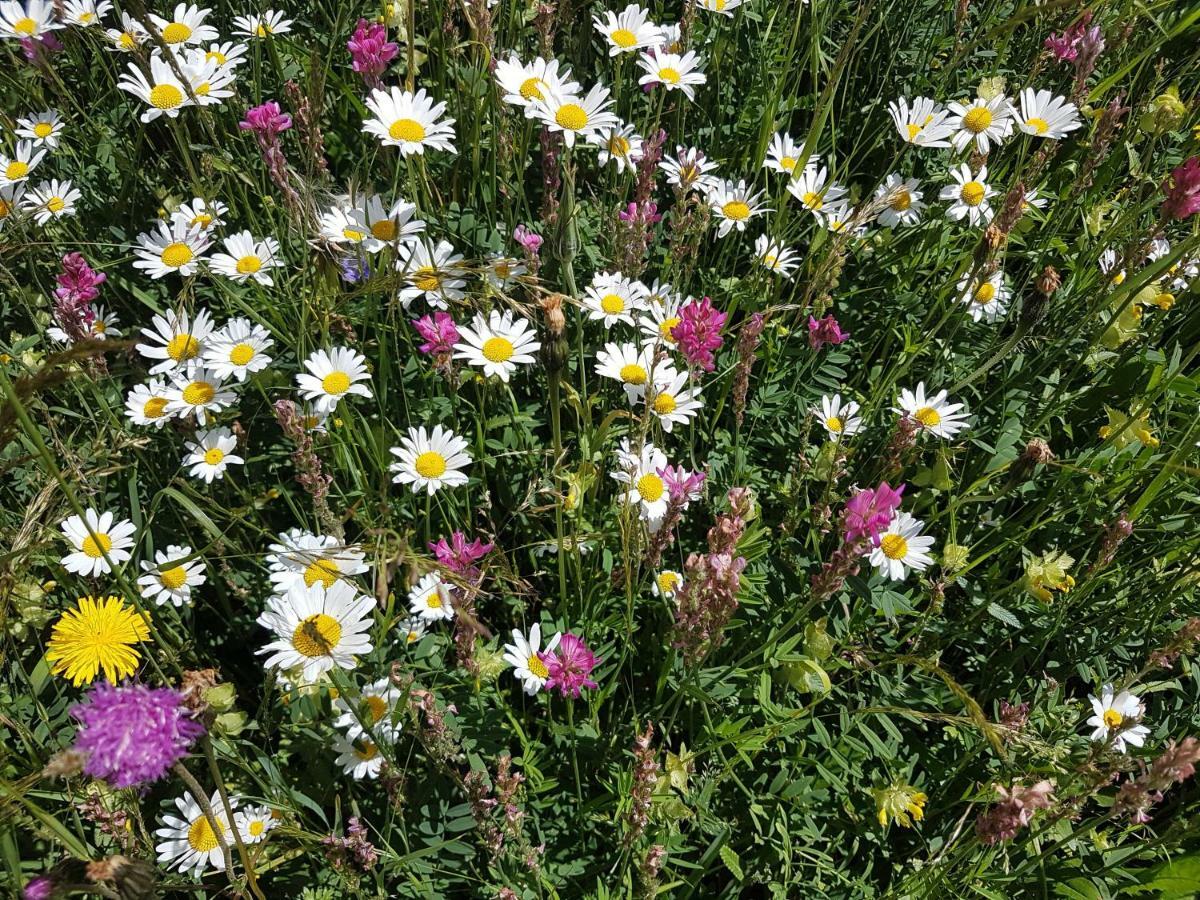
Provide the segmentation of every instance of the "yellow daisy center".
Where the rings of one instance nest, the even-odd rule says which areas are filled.
[[[13,30],[19,34],[28,36],[34,34],[36,27],[36,23],[32,18],[24,17],[13,23]]]
[[[95,16],[92,12],[84,12],[79,15],[79,22],[82,24],[87,24],[94,20]]]
[[[183,91],[171,84],[164,83],[156,85],[152,88],[149,94],[149,103],[157,109],[170,110],[179,107],[184,101]]]
[[[982,282],[974,292],[974,302],[981,305],[989,303],[995,298],[996,292],[994,285],[990,282]]]
[[[215,61],[221,66],[225,65],[227,61],[227,57],[219,51],[211,50],[205,53],[206,61]]]
[[[672,67],[662,67],[659,71],[659,77],[662,82],[670,84],[680,84],[681,76],[678,70]]]
[[[435,451],[426,451],[417,456],[414,462],[415,471],[423,478],[430,479],[441,477],[447,470],[447,460],[443,455]]]
[[[156,419],[161,417],[165,414],[165,410],[167,403],[167,399],[160,397],[151,397],[144,403],[143,410],[143,416],[148,419]]]
[[[905,538],[897,534],[887,534],[882,537],[880,544],[880,548],[887,558],[893,560],[898,560],[902,559],[907,555],[908,549],[908,544]]]
[[[11,213],[11,208],[10,204],[2,199],[0,199],[0,219],[8,217]]]
[[[537,677],[541,679],[546,679],[549,675],[548,668],[536,654],[531,654],[528,659],[527,666],[530,672]]]
[[[50,123],[44,122],[40,122],[35,124],[32,130],[36,137],[40,139],[44,139],[50,136],[53,132],[53,127]]]
[[[514,354],[513,344],[506,338],[495,336],[483,342],[482,353],[487,360],[493,363],[502,363],[508,361]]]
[[[264,38],[271,33],[269,27],[264,24],[258,24],[255,30],[256,36],[260,38]]]
[[[330,655],[331,651],[340,643],[343,629],[337,620],[323,613],[307,616],[296,628],[293,634],[293,647],[303,656],[311,658]]]
[[[565,103],[555,113],[555,123],[566,130],[577,131],[588,126],[589,118],[586,111],[580,105],[573,103]]]
[[[170,358],[178,362],[195,357],[199,350],[199,343],[189,332],[173,336],[166,346],[166,352]]]
[[[1033,117],[1026,120],[1027,127],[1032,128],[1037,135],[1045,135],[1049,130],[1049,124],[1045,119],[1038,117]]]
[[[915,419],[923,426],[928,427],[934,427],[941,423],[941,415],[934,408],[926,406],[919,409],[913,414]]]
[[[725,217],[737,221],[743,221],[749,218],[750,214],[750,208],[748,204],[741,200],[733,200],[724,204],[722,208],[722,212]]]
[[[625,301],[620,295],[613,293],[604,295],[601,299],[600,306],[603,312],[609,315],[617,315],[623,313],[625,309]]]
[[[912,197],[908,189],[900,188],[892,197],[889,203],[890,208],[898,212],[903,212],[908,210],[912,204]]]
[[[796,158],[789,156],[784,156],[779,160],[779,164],[782,169],[789,172],[794,171],[796,165],[798,160]]]
[[[111,550],[112,546],[112,539],[106,534],[98,532],[94,538],[90,534],[82,540],[81,549],[84,554],[90,558],[94,559],[98,559]]]
[[[825,423],[827,428],[831,431],[838,433],[842,432],[844,427],[844,422],[839,416],[831,416],[827,418]]]
[[[435,609],[440,609],[443,605],[440,593],[436,587],[426,596],[425,601],[428,608]]]
[[[673,593],[677,588],[680,582],[680,576],[673,572],[665,572],[657,575],[657,584],[661,593],[666,594]]]
[[[623,28],[619,28],[610,33],[613,43],[622,48],[629,48],[635,46],[637,42],[636,36],[631,30]]]
[[[173,242],[164,247],[161,254],[161,260],[164,265],[173,268],[180,268],[191,262],[194,256],[192,249],[184,242]]]
[[[102,335],[106,333],[108,325],[101,319],[96,319],[92,324],[91,331],[95,334]]]
[[[55,213],[61,212],[66,206],[65,200],[59,196],[53,196],[46,201],[45,205],[48,211]]]
[[[265,829],[265,823],[260,820],[250,822],[247,831],[253,837],[258,837],[262,835]]]
[[[666,392],[659,392],[655,397],[653,407],[655,412],[661,416],[665,416],[674,412],[677,407],[677,402],[674,396]]]
[[[394,220],[389,218],[385,218],[371,224],[371,232],[374,237],[382,241],[389,242],[395,240],[398,232],[398,227]]]
[[[362,241],[367,236],[364,232],[348,227],[342,229],[342,235],[348,240],[356,242]]]
[[[340,576],[340,569],[336,561],[328,559],[319,559],[306,566],[302,577],[307,587],[312,587],[319,583],[326,589],[331,588]]]
[[[419,122],[410,118],[402,118],[393,122],[389,128],[389,136],[395,140],[409,142],[419,142],[425,139],[426,133],[424,126]]]
[[[211,89],[210,83],[206,81],[194,88],[194,93],[198,96],[206,96],[210,93]]]
[[[914,140],[917,135],[922,131],[922,126],[911,123],[908,123],[906,127],[908,139],[910,142]]]
[[[239,258],[236,264],[236,269],[239,274],[253,274],[258,272],[262,267],[262,260],[256,255],[250,254]]]
[[[665,488],[663,480],[657,475],[652,473],[648,473],[640,477],[635,484],[640,497],[647,502],[655,502],[661,498],[664,492]]]
[[[371,695],[363,698],[363,702],[366,712],[366,716],[372,724],[379,722],[387,712],[387,702],[382,698],[375,695]]]
[[[187,572],[183,566],[176,566],[160,572],[159,579],[162,585],[169,590],[177,590],[185,585],[187,578]]]
[[[369,761],[378,755],[378,748],[373,742],[365,742],[361,749],[357,748],[354,750],[356,756],[363,761]]]
[[[189,846],[198,853],[209,853],[220,845],[215,833],[209,823],[207,817],[202,814],[190,826],[187,833],[187,838]]]
[[[608,142],[608,149],[611,155],[624,157],[629,154],[631,147],[630,142],[625,138],[619,135],[614,135]]]
[[[1124,718],[1122,714],[1114,709],[1108,709],[1104,711],[1102,718],[1106,727],[1110,729],[1115,729],[1121,726]]]
[[[965,129],[974,134],[978,134],[984,131],[992,125],[993,119],[993,115],[989,109],[985,107],[975,107],[968,111],[963,118],[963,125]]]
[[[970,181],[963,184],[960,190],[960,199],[967,205],[973,207],[977,207],[983,202],[985,195],[985,188],[980,182],[974,181]]]
[[[204,405],[212,401],[215,395],[215,390],[213,386],[207,382],[197,381],[191,383],[185,387],[182,393],[182,397],[185,402],[191,405],[197,406]]]
[[[196,213],[189,222],[189,226],[206,230],[213,222],[213,216],[203,213]]]
[[[625,364],[620,370],[619,375],[622,381],[627,384],[642,385],[646,383],[648,378],[648,374],[642,366],[635,364]]]
[[[6,177],[10,180],[14,180],[25,177],[29,173],[30,169],[28,164],[20,160],[13,160],[7,166],[5,171]]]
[[[804,194],[802,198],[803,205],[811,210],[819,210],[823,207],[824,203],[822,196],[815,192],[809,191]]]
[[[519,95],[526,100],[540,99],[544,99],[544,95],[541,89],[542,82],[540,78],[532,77],[522,82],[518,90]]]
[[[192,35],[192,30],[188,25],[178,22],[173,22],[163,29],[162,35],[165,42],[171,44],[180,43],[189,39]]]
[[[411,278],[413,285],[422,291],[429,292],[439,290],[441,283],[441,275],[434,267],[428,266],[422,266],[415,271]]]
[[[325,393],[332,395],[340,395],[345,393],[351,386],[351,381],[349,377],[345,372],[339,371],[333,371],[322,379],[322,388]]]
[[[661,337],[670,343],[674,343],[675,339],[672,332],[675,327],[680,324],[681,320],[679,317],[668,317],[661,322],[659,326],[659,332]]]
[[[118,39],[118,43],[122,49],[129,51],[133,50],[137,45],[137,39],[129,32],[123,32]]]
[[[254,357],[255,353],[253,346],[247,343],[239,343],[232,348],[229,354],[229,361],[236,366],[244,366],[251,362]]]
[[[204,459],[205,463],[211,466],[219,465],[224,459],[226,454],[223,450],[218,447],[212,447],[207,450],[204,455]]]

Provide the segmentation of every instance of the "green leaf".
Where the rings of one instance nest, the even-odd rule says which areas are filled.
[[[739,856],[732,848],[727,845],[723,845],[719,850],[719,854],[728,869],[739,883],[744,880],[744,873],[741,867]]]

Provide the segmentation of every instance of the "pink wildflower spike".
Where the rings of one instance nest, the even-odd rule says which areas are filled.
[[[412,321],[412,326],[425,341],[418,349],[424,354],[438,356],[452,354],[454,344],[460,341],[460,336],[453,318],[447,313],[439,311]]]
[[[468,576],[476,576],[480,573],[475,563],[493,550],[494,545],[476,539],[468,543],[462,531],[453,531],[449,542],[444,538],[428,544],[429,551],[433,552],[439,564],[456,573]]]
[[[838,345],[849,339],[849,333],[842,331],[836,319],[832,315],[828,315],[819,320],[809,315],[808,321],[809,339],[810,347],[815,350],[821,349],[825,344]]]
[[[1164,182],[1163,187],[1166,197],[1162,205],[1162,213],[1166,219],[1184,220],[1200,211],[1200,156],[1193,156],[1182,165],[1173,169],[1169,178]]]
[[[382,24],[372,22],[359,18],[353,37],[346,43],[352,59],[352,69],[361,75],[367,87],[372,89],[380,86],[382,74],[399,52],[399,45],[387,40],[387,28]]]
[[[684,304],[679,311],[680,322],[672,328],[671,335],[675,339],[677,349],[683,354],[689,365],[710,372],[714,369],[714,352],[722,346],[723,342],[720,332],[727,318],[726,314],[716,309],[708,296],[698,301],[692,300]]]
[[[906,486],[902,484],[893,489],[884,481],[876,488],[859,491],[847,503],[844,523],[845,527],[845,543],[851,544],[868,536],[877,545],[881,533],[885,530],[899,508],[903,492]]]
[[[564,697],[579,697],[582,688],[594,689],[599,685],[589,677],[599,660],[582,639],[570,633],[564,633],[554,651],[550,653],[540,652],[539,656],[550,674],[545,684],[547,689],[557,688]]]

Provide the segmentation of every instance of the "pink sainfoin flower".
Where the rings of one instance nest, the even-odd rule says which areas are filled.
[[[282,149],[280,134],[293,126],[292,116],[283,112],[277,101],[267,101],[260,105],[248,109],[243,120],[239,124],[239,129],[252,132],[260,149],[272,180],[294,207],[299,205],[299,196],[291,186],[287,171],[287,162]]]
[[[464,534],[460,531],[454,531],[451,536],[449,542],[444,538],[429,543],[428,547],[434,554],[439,564],[456,573],[471,578],[477,578],[480,574],[476,562],[494,549],[494,545],[476,539],[468,543]]]
[[[62,260],[63,271],[55,277],[58,285],[54,293],[59,300],[68,300],[81,304],[90,303],[96,299],[99,294],[99,286],[105,282],[107,277],[104,273],[97,273],[90,267],[82,255],[77,252],[73,252],[64,256]]]
[[[669,500],[680,503],[684,509],[691,501],[699,499],[702,495],[706,477],[705,472],[691,472],[681,466],[668,465],[658,470],[658,474],[663,480],[668,492]]]
[[[1091,26],[1092,16],[1091,11],[1085,11],[1078,21],[1060,35],[1053,33],[1044,41],[1044,45],[1058,61],[1076,63],[1082,53],[1097,55],[1105,48],[1101,30],[1098,26]]]
[[[419,346],[419,350],[427,355],[440,356],[452,354],[453,345],[459,341],[459,333],[452,317],[447,313],[440,311],[426,315],[417,320],[413,320],[411,324],[425,342]]]
[[[831,315],[826,315],[820,321],[809,315],[808,321],[809,339],[810,347],[815,350],[821,349],[825,344],[838,345],[849,339],[849,333],[842,331],[836,319]]]
[[[395,43],[387,40],[387,29],[382,23],[368,23],[365,19],[359,18],[353,37],[346,44],[351,55],[353,70],[361,75],[367,87],[373,89],[380,86],[382,74],[399,52],[399,46]]]
[[[706,296],[699,301],[693,300],[687,302],[679,310],[680,321],[671,331],[678,350],[683,354],[689,365],[710,372],[714,369],[714,352],[722,346],[723,341],[720,332],[728,316],[714,307],[710,298]]]
[[[1193,156],[1182,165],[1173,169],[1170,178],[1164,182],[1163,187],[1166,197],[1162,206],[1162,213],[1166,219],[1184,220],[1200,211],[1200,156]]]
[[[594,689],[598,684],[589,677],[599,660],[582,639],[570,633],[564,633],[561,638],[554,652],[538,654],[550,674],[545,685],[547,689],[557,688],[564,697],[579,697],[582,688]]]
[[[347,821],[346,836],[342,837],[335,834],[330,835],[322,839],[322,844],[325,848],[326,857],[337,870],[345,872],[355,867],[364,871],[372,869],[378,860],[378,852],[368,838],[368,830],[358,817],[350,817]]]
[[[20,39],[20,44],[24,58],[31,64],[40,65],[46,63],[48,57],[63,50],[63,45],[54,35],[49,33],[39,38],[32,38],[28,37]]]
[[[648,825],[654,791],[660,771],[655,752],[651,744],[654,734],[653,724],[648,722],[644,731],[636,736],[633,749],[634,763],[630,793],[632,803],[626,815],[626,832],[624,836],[624,845],[628,848],[638,841]]]
[[[184,706],[179,692],[169,688],[153,688],[132,682],[118,687],[102,681],[92,689],[84,702],[72,708],[71,715],[81,724],[73,748],[87,757],[83,770],[90,776],[103,779],[116,788],[138,787],[148,785],[162,778],[188,751],[193,742],[205,733],[205,726],[192,718],[191,710]]]
[[[1200,762],[1200,741],[1192,737],[1187,737],[1178,743],[1170,741],[1164,750],[1138,778],[1129,780],[1123,784],[1116,795],[1112,809],[1115,815],[1127,815],[1134,823],[1143,824],[1150,821],[1149,809],[1163,799],[1163,792],[1195,775],[1196,764]]]
[[[906,485],[902,484],[893,489],[886,481],[879,484],[878,488],[859,491],[847,502],[844,519],[845,534],[844,538],[846,543],[853,543],[869,537],[873,543],[878,543],[879,535],[888,527],[901,503],[901,498]]]
[[[515,242],[523,248],[525,252],[537,256],[543,243],[543,237],[522,224],[519,224],[513,229],[512,236]]]
[[[1044,780],[1030,786],[1016,784],[1010,789],[996,786],[999,801],[976,820],[976,831],[982,843],[989,846],[1013,839],[1022,828],[1028,826],[1037,810],[1048,808],[1054,800],[1052,793],[1055,785],[1050,781]]]

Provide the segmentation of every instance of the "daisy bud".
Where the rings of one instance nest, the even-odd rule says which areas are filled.
[[[544,314],[547,329],[551,335],[558,336],[562,334],[565,328],[565,317],[562,311],[562,304],[565,297],[560,294],[553,294],[543,298],[539,302]]]

